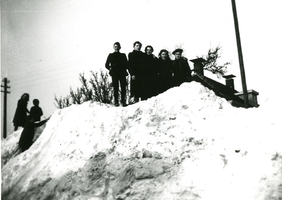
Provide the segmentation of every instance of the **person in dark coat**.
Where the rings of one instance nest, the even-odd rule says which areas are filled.
[[[172,64],[173,82],[173,86],[180,86],[182,83],[191,81],[191,70],[188,61],[188,59],[182,56],[183,50],[181,49],[175,49],[172,54],[175,56],[175,59]]]
[[[158,65],[158,94],[162,93],[171,88],[172,84],[172,61],[169,56],[169,52],[167,50],[163,49],[162,49],[159,54]]]
[[[28,116],[27,116],[23,131],[22,132],[20,137],[19,142],[18,144],[22,152],[26,151],[28,149],[32,146],[33,142],[33,140],[35,133],[35,128],[41,126],[46,123],[49,119],[49,118],[46,119],[39,122],[35,122],[35,116],[30,115]]]
[[[34,99],[33,102],[34,106],[32,107],[31,107],[30,111],[30,115],[34,116],[35,121],[40,121],[42,114],[43,116],[43,112],[42,110],[39,106],[39,101],[38,99]]]
[[[142,82],[143,82],[142,86],[143,90],[142,89],[143,93],[141,99],[147,99],[153,96],[157,95],[157,75],[158,77],[157,70],[157,63],[158,59],[157,58],[153,53],[154,50],[152,46],[150,45],[149,45],[145,47],[145,62],[144,66],[143,75],[144,77]]]
[[[28,111],[27,106],[29,99],[29,95],[28,93],[24,93],[18,101],[17,106],[13,120],[14,127],[14,131],[15,131],[19,128],[17,127],[24,127],[25,121],[26,121],[27,113],[29,113],[29,109]]]
[[[114,91],[114,101],[116,106],[119,106],[119,86],[120,84],[121,92],[121,102],[122,106],[126,106],[126,89],[127,83],[126,78],[128,75],[127,69],[128,65],[127,59],[125,54],[124,53],[120,53],[121,46],[119,42],[117,42],[113,44],[114,52],[109,54],[106,61],[105,66],[109,71],[110,76],[111,74]]]
[[[130,95],[133,99],[134,103],[138,102],[140,98],[142,95],[142,71],[144,67],[144,58],[145,54],[141,51],[142,44],[138,41],[135,41],[133,45],[134,50],[128,54],[129,68],[129,72],[131,76],[130,85]]]

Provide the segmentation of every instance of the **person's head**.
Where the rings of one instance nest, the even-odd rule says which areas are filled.
[[[21,97],[21,99],[27,102],[28,100],[29,102],[29,94],[28,93],[24,93]]]
[[[174,55],[176,60],[180,59],[182,56],[183,50],[181,49],[177,49],[175,50],[174,50],[172,54]]]
[[[39,105],[39,100],[38,99],[34,99],[33,102],[34,105],[37,106]]]
[[[139,51],[140,51],[142,46],[141,42],[137,41],[135,42],[134,42],[133,46],[134,50]]]
[[[147,55],[151,55],[152,54],[154,50],[152,46],[150,45],[149,45],[145,47],[145,52]]]
[[[119,42],[115,42],[113,46],[115,52],[119,52],[119,51],[121,48],[121,46]]]
[[[167,60],[169,58],[169,54],[167,50],[163,49],[162,49],[159,54],[159,58],[161,58],[163,60]]]

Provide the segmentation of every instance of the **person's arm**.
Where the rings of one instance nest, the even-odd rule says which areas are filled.
[[[34,127],[39,127],[43,125],[49,120],[51,116],[50,117],[44,120],[37,122],[34,123]]]
[[[111,54],[109,54],[106,61],[105,66],[109,71],[111,68],[110,64],[111,62]]]
[[[123,58],[122,63],[126,71],[127,69],[128,71],[128,61],[126,55],[127,54],[123,54]]]
[[[128,55],[128,69],[131,76],[134,76],[135,75],[134,70],[132,64],[132,55],[130,52]]]
[[[41,108],[40,109],[40,118],[43,114],[43,112]]]

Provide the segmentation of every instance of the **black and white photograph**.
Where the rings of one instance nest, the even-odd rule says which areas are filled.
[[[282,111],[280,82],[282,71],[281,57],[282,37],[282,0],[102,0],[1,0],[1,183],[1,200],[282,200],[282,130],[281,115]]]

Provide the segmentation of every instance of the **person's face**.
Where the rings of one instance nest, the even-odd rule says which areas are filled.
[[[115,52],[119,52],[120,48],[121,47],[117,44],[113,44],[115,45],[113,47]]]
[[[146,53],[147,55],[151,55],[153,51],[151,47],[147,47],[146,49]]]
[[[139,51],[140,51],[141,47],[142,46],[138,43],[137,42],[134,46],[134,50]]]
[[[176,52],[174,55],[176,60],[181,58],[181,56],[182,56],[180,52]]]
[[[168,56],[167,52],[162,52],[160,56],[162,60],[166,60]]]

